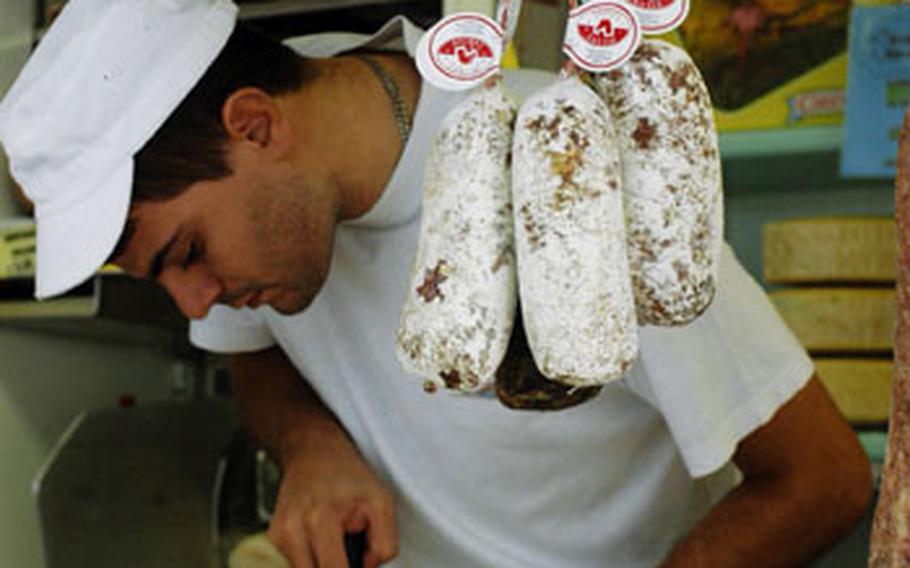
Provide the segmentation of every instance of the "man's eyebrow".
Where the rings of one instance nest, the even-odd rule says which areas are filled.
[[[176,242],[180,233],[180,230],[174,232],[173,236],[170,239],[157,253],[153,258],[145,277],[152,280],[157,280],[163,270],[164,262],[173,246]]]

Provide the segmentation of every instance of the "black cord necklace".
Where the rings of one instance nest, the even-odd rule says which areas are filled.
[[[407,142],[411,131],[411,121],[408,115],[398,87],[391,75],[374,59],[366,55],[358,54],[355,56],[366,64],[374,73],[380,81],[389,98],[393,108],[393,112],[403,148]]]

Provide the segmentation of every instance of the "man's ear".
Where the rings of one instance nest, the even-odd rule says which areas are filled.
[[[250,141],[263,148],[272,146],[278,141],[275,136],[280,136],[281,110],[274,97],[261,89],[253,87],[244,87],[233,92],[227,99],[222,108],[222,122],[229,139],[233,141]]]

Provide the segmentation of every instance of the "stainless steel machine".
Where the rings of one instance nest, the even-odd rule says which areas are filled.
[[[121,567],[137,568],[220,567],[218,510],[223,474],[230,460],[229,447],[238,425],[236,415],[228,403],[216,402],[166,403],[130,408],[116,408],[87,412],[78,417],[59,441],[37,477],[34,488],[37,497],[47,568],[80,568]]]

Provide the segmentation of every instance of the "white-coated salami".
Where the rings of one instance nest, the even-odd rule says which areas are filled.
[[[519,110],[513,147],[513,198],[522,316],[531,352],[541,373],[551,379],[574,386],[598,385],[620,377],[631,365],[637,353],[637,327],[629,276],[624,227],[620,165],[608,110],[598,95],[575,77],[567,77],[530,97]]]
[[[425,379],[424,388],[431,392],[440,387],[471,393],[492,386],[496,371],[505,355],[514,321],[517,300],[509,166],[516,104],[497,82],[494,86],[476,89],[443,120],[428,162],[424,185],[422,222],[419,243],[408,293],[401,316],[397,339],[397,356],[405,369]]]
[[[624,67],[594,77],[595,87],[606,102],[614,120],[622,163],[630,269],[639,323],[669,326],[686,324],[702,313],[712,301],[718,276],[718,266],[723,228],[722,178],[717,139],[709,94],[697,67],[683,50],[660,40],[645,40]]]

